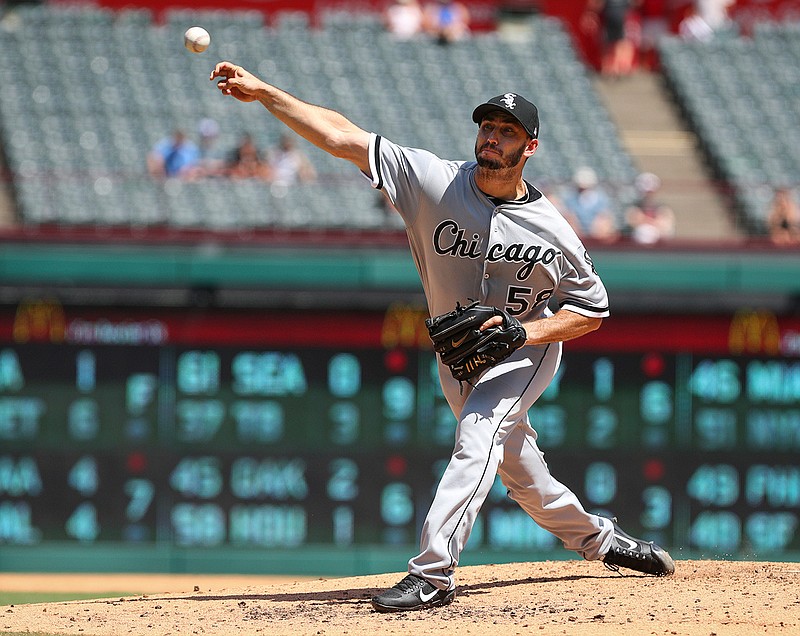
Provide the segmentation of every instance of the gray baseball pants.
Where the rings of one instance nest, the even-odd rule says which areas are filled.
[[[586,512],[576,495],[552,476],[536,441],[537,435],[529,422],[528,411],[553,379],[561,361],[561,342],[539,347],[525,346],[516,351],[510,358],[484,374],[474,388],[464,383],[463,390],[441,363],[439,369],[444,394],[458,420],[454,450],[440,482],[422,529],[420,544],[421,552],[409,561],[409,572],[427,579],[439,588],[449,589],[455,586],[454,573],[462,550],[468,539],[475,520],[498,472],[512,499],[538,524],[562,541],[566,549],[575,551],[587,560],[597,560],[610,549],[613,533],[612,521]]]

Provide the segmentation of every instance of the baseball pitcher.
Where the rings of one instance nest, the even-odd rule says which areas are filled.
[[[446,161],[425,150],[405,147],[362,129],[337,112],[302,101],[230,62],[220,62],[210,74],[222,93],[244,102],[257,101],[295,132],[331,155],[351,161],[402,215],[431,316],[427,323],[439,360],[439,374],[444,394],[458,421],[454,449],[422,528],[419,553],[408,561],[408,574],[396,585],[371,599],[375,611],[387,612],[422,609],[449,604],[456,594],[455,570],[477,515],[498,473],[512,498],[538,523],[587,560],[600,560],[613,570],[623,567],[654,575],[673,574],[674,562],[661,546],[629,536],[612,520],[588,513],[573,492],[551,476],[527,413],[555,376],[560,362],[563,342],[596,330],[609,312],[607,293],[584,246],[554,205],[523,177],[523,168],[539,147],[539,117],[535,105],[511,91],[477,106],[471,117],[478,126],[474,161]]]

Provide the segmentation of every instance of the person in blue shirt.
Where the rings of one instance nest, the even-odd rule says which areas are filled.
[[[436,0],[425,7],[425,31],[435,38],[436,42],[443,45],[463,39],[469,34],[470,14],[465,5],[455,0]]]
[[[157,142],[147,157],[147,165],[150,175],[156,178],[190,177],[200,161],[200,151],[197,145],[188,139],[183,130],[176,129],[171,136]]]
[[[600,185],[597,175],[591,167],[581,167],[575,172],[571,186],[560,196],[564,207],[564,215],[581,238],[594,239],[605,242],[613,242],[619,237],[619,233],[610,197]]]

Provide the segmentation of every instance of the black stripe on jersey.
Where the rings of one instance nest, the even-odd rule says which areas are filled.
[[[560,307],[571,305],[577,308],[585,310],[590,312],[597,313],[601,313],[609,311],[609,307],[598,307],[584,304],[577,302],[573,300],[568,300],[560,304]]]
[[[380,155],[380,150],[381,136],[376,136],[374,148],[374,161],[375,169],[377,173],[376,178],[376,189],[381,190],[383,186],[383,181],[381,172]]]
[[[544,195],[531,184],[525,181],[526,187],[526,191],[522,198],[514,200],[505,200],[490,195],[486,195],[492,202],[496,206],[507,204],[512,204],[521,205],[536,201]]]
[[[526,180],[525,182],[527,190],[527,202],[533,202],[543,197],[542,191],[540,191],[530,183]]]
[[[452,544],[456,533],[463,520],[467,510],[477,494],[483,480],[487,477],[488,467],[491,457],[493,443],[490,443],[487,454],[483,470],[448,539],[448,553],[451,559],[449,567],[445,569],[442,569],[442,573],[451,581],[451,574],[455,569],[456,565],[456,561],[452,551]],[[532,383],[542,366],[552,344],[552,343],[547,344],[535,369],[525,387],[521,392],[505,414],[499,419],[492,438],[493,441],[508,414],[521,400],[523,395],[530,387]],[[494,481],[494,474],[489,477]]]

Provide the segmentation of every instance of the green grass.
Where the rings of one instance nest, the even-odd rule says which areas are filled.
[[[0,635],[5,636],[59,636],[54,634],[42,632],[10,632],[0,631]]]
[[[66,592],[61,593],[51,592],[16,592],[0,591],[0,606],[17,605],[36,603],[42,603],[89,599],[104,598],[116,598],[128,596],[135,596],[137,593],[127,592],[101,591],[93,592],[72,593]],[[6,634],[6,632],[0,632],[0,634]]]
[[[105,591],[77,593],[14,592],[0,591],[0,606],[19,605],[33,603],[42,603],[100,598],[114,598],[135,596],[135,593],[125,592],[119,593],[111,591]],[[16,632],[0,631],[0,636],[57,636],[56,634],[45,632]]]

